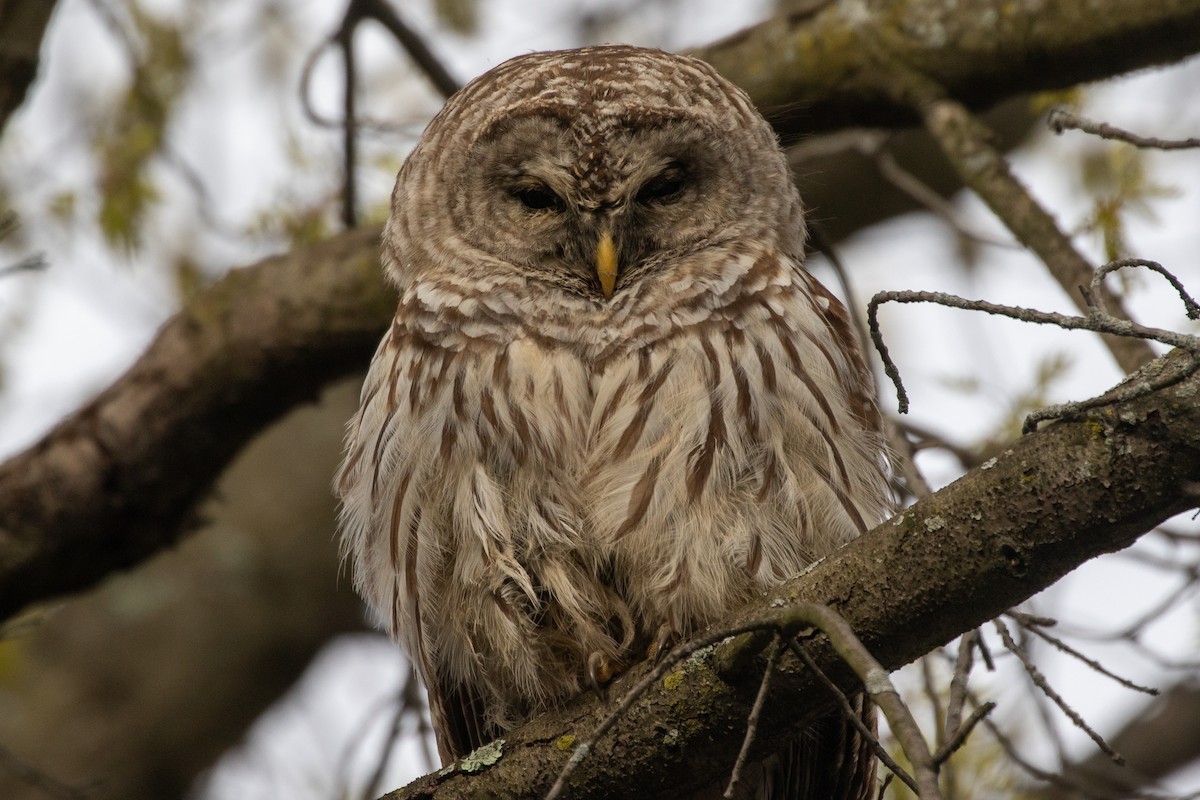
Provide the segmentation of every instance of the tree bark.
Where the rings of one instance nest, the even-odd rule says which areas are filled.
[[[377,228],[348,233],[229,274],[168,322],[142,358],[111,387],[28,450],[0,466],[0,619],[32,602],[85,587],[112,571],[131,565],[175,541],[191,523],[189,512],[232,456],[258,430],[329,381],[362,367],[393,312],[394,295],[382,282],[376,259]],[[784,135],[854,124],[906,125],[914,118],[880,95],[885,62],[866,53],[885,53],[919,68],[977,106],[1032,88],[1050,88],[1176,59],[1200,49],[1200,0],[1093,3],[1085,21],[1057,3],[960,1],[952,15],[931,0],[880,0],[868,4],[837,3],[815,13],[776,19],[697,52],[745,87]]]
[[[1137,399],[1100,408],[1021,439],[1001,455],[829,556],[798,578],[734,614],[716,628],[731,628],[750,620],[786,614],[790,602],[826,603],[842,614],[883,667],[895,669],[1024,600],[1091,557],[1124,548],[1165,519],[1196,506],[1200,490],[1200,372],[1177,384]],[[738,680],[721,677],[744,641],[736,639],[689,661],[650,689],[584,759],[569,789],[572,800],[615,797],[679,798],[728,776],[760,678],[761,660]],[[587,694],[503,737],[496,759],[467,758],[387,796],[388,800],[540,797],[546,793],[575,746],[593,732],[612,704]],[[773,680],[757,736],[759,752],[797,732],[832,705],[828,693],[788,655]],[[860,686],[820,635],[806,643],[820,668],[847,692]],[[1133,380],[1179,370],[1188,360],[1176,354],[1153,362]],[[616,699],[643,673],[644,665],[618,681],[609,694]]]
[[[1102,0],[1086,3],[1046,2],[1042,0],[859,0],[855,2],[828,2],[811,11],[784,15],[692,52],[745,89],[787,142],[812,133],[855,126],[906,127],[920,121],[910,107],[898,102],[891,91],[892,64],[900,63],[945,89],[948,95],[974,109],[985,109],[1011,95],[1063,88],[1141,68],[1179,61],[1200,49],[1200,0]]]
[[[318,404],[298,409],[256,439],[226,472],[203,511],[206,523],[177,548],[161,553],[137,570],[110,578],[92,592],[18,620],[18,631],[0,641],[0,796],[6,800],[45,800],[68,796],[99,800],[185,797],[197,774],[235,744],[266,708],[286,692],[331,637],[363,628],[362,605],[347,580],[338,580],[337,544],[330,535],[337,514],[328,479],[340,456],[343,422],[357,406],[357,386],[345,382],[323,393]],[[72,790],[46,793],[47,783]]]

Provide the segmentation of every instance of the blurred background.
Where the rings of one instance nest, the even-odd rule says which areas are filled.
[[[0,137],[0,458],[19,452],[126,369],[181,303],[231,269],[343,229],[342,61],[328,41],[342,23],[346,3],[310,0],[59,0],[42,44],[38,79]],[[331,481],[345,422],[357,405],[357,381],[344,382],[279,422],[244,451],[203,510],[205,527],[173,549],[85,594],[35,609],[0,631],[0,797],[374,798],[433,768],[427,726],[407,661],[365,618],[337,558]],[[1057,632],[1109,669],[1167,693],[1156,701],[1102,676],[1043,640],[1028,645],[1051,684],[1135,766],[1101,781],[1113,797],[1151,791],[1178,797],[1200,788],[1200,525],[1182,516],[1125,552],[1091,562],[1030,602],[1029,609],[1060,620]],[[1034,256],[1020,248],[975,197],[961,190],[921,133],[853,131],[801,141],[790,151],[803,197],[841,256],[856,307],[881,289],[926,289],[1071,314],[1072,305]],[[1055,95],[1018,97],[991,113],[1015,170],[1095,263],[1129,255],[1159,261],[1200,293],[1200,153],[1139,150],[1076,133],[1054,136],[1043,115],[1055,103],[1152,137],[1185,138],[1200,133],[1200,62],[1193,61]],[[929,306],[885,308],[882,327],[913,399],[906,423],[928,482],[943,486],[1017,435],[1023,414],[1042,405],[1099,394],[1122,377],[1095,337]],[[460,83],[520,52],[620,41],[678,51],[706,44],[804,3],[659,0],[417,0],[395,5],[402,19]],[[383,221],[396,170],[443,98],[389,31],[368,21],[354,35],[358,75],[357,218],[363,225]],[[1000,702],[993,717],[1024,759],[1051,773],[1100,769],[1091,740],[1037,694],[1016,659],[997,657],[997,670],[972,676],[976,693]],[[1034,793],[1038,784],[982,729],[956,759],[959,798]],[[1137,320],[1197,334],[1170,287],[1148,272],[1114,276]],[[943,693],[950,667],[936,655],[900,674],[912,705],[929,717]],[[843,297],[848,293],[823,256],[813,255],[810,268]],[[891,388],[880,382],[883,406],[894,410]],[[1039,796],[1069,796],[1052,786]]]

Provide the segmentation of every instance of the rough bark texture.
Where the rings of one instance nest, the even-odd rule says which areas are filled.
[[[147,352],[121,379],[28,450],[0,466],[0,617],[8,616],[32,600],[86,586],[111,571],[134,564],[177,539],[194,506],[238,450],[265,425],[296,404],[314,398],[324,384],[365,365],[379,332],[394,313],[394,296],[384,290],[376,255],[378,228],[341,235],[323,244],[231,273],[167,323]]]
[[[785,141],[814,132],[852,126],[902,127],[918,122],[912,109],[891,96],[888,64],[899,63],[922,74],[973,109],[985,108],[1013,94],[1066,87],[1135,69],[1176,61],[1200,50],[1200,0],[1167,0],[1060,2],[1037,0],[858,0],[823,4],[815,11],[782,16],[694,52],[748,91],[758,107],[771,116]]]
[[[331,537],[336,508],[327,484],[340,456],[342,422],[357,406],[357,380],[325,391],[317,405],[299,408],[255,440],[225,473],[202,512],[207,519],[196,535],[135,570],[109,579],[94,591],[23,620],[22,632],[0,641],[0,796],[6,800],[48,800],[65,795],[46,792],[46,779],[89,800],[185,797],[195,777],[237,741],[252,722],[292,684],[331,637],[363,627],[362,607],[347,580],[338,580],[337,544]],[[43,781],[32,781],[6,762],[3,751],[39,773]]]
[[[253,433],[325,383],[362,365],[391,314],[394,298],[382,283],[376,263],[376,228],[347,234],[230,274],[169,322],[139,362],[115,384],[31,448],[0,467],[0,619],[29,603],[86,586],[113,570],[133,564],[177,539],[190,510],[228,461]],[[885,52],[922,70],[974,104],[987,104],[1012,93],[1057,86],[1177,59],[1200,48],[1200,0],[1131,3],[1094,0],[1086,13],[1067,10],[1078,5],[962,0],[952,13],[931,0],[826,5],[816,14],[777,19],[698,52],[747,89],[784,134],[855,124],[907,124],[913,115],[900,112],[875,89],[881,61],[864,61],[865,54]]]
[[[888,669],[899,667],[1022,601],[1091,557],[1123,548],[1167,517],[1196,506],[1200,490],[1200,373],[1180,383],[1136,400],[1102,408],[1024,438],[996,458],[825,559],[803,575],[725,621],[729,625],[785,612],[791,600],[827,603],[843,615],[876,658]],[[615,797],[677,798],[728,774],[760,676],[750,669],[742,682],[726,683],[712,665],[742,643],[737,640],[695,659],[650,689],[583,763],[571,785],[572,800]],[[473,756],[387,796],[391,800],[539,797],[547,791],[575,744],[589,736],[611,705],[587,695],[563,709],[540,717],[503,739],[497,759]],[[757,735],[760,747],[793,733],[830,706],[830,697],[788,656],[773,683]],[[818,664],[846,690],[856,683],[820,636],[808,644]],[[1167,357],[1148,365],[1146,373],[1178,369],[1185,358]],[[616,698],[643,672],[639,668],[612,687]]]

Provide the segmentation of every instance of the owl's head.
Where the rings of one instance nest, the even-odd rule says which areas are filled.
[[[805,232],[800,202],[773,131],[743,93],[701,60],[623,45],[521,55],[487,72],[453,96],[430,124],[400,173],[393,196],[393,213],[384,236],[389,273],[401,286],[444,270],[452,280],[541,282],[566,295],[599,304],[619,301],[623,292],[636,292],[646,279],[670,270],[673,278],[717,279],[713,258],[695,257],[710,249],[751,242],[800,258]]]

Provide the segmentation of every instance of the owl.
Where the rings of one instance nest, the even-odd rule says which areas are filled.
[[[370,365],[336,485],[342,501],[341,534],[358,589],[415,662],[426,684],[441,757],[450,761],[718,619],[763,590],[778,585],[881,519],[889,503],[885,449],[869,376],[842,305],[803,268],[805,225],[802,205],[775,135],[745,94],[699,60],[654,50],[605,46],[523,55],[498,66],[456,93],[430,124],[399,172],[382,246],[383,268],[400,293],[399,308]],[[838,797],[870,790],[872,766],[850,728],[836,716],[796,742],[782,743],[754,790],[762,797]]]

